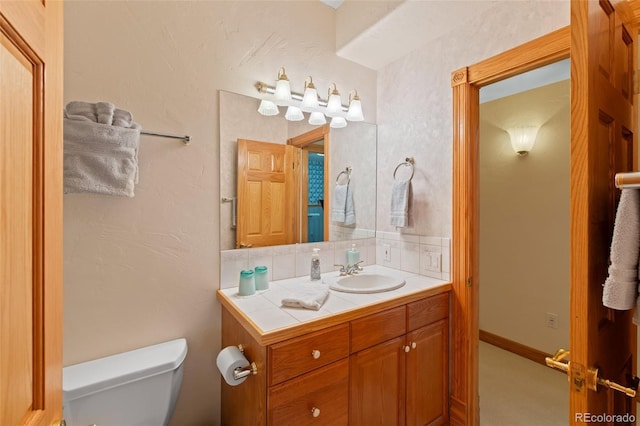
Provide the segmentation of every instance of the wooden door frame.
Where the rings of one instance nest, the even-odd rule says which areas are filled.
[[[331,206],[330,193],[330,138],[330,124],[326,124],[287,140],[287,144],[302,148],[315,142],[323,140],[325,160],[324,161],[324,194],[323,217],[323,241],[329,241],[330,231],[330,211]],[[300,214],[306,214],[306,200],[303,204],[302,199],[298,199],[297,205],[301,207],[300,211],[296,213],[296,217],[294,220],[297,224],[296,229],[303,229],[306,236],[306,226],[302,227]],[[300,184],[305,181],[300,178]]]
[[[479,206],[478,202],[479,190],[479,92],[481,87],[569,57],[570,45],[570,29],[568,26],[473,65],[454,71],[451,76],[453,95],[453,219],[451,329],[451,371],[450,424],[455,425],[479,425],[478,381],[479,309]]]

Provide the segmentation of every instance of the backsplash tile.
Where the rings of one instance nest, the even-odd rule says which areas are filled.
[[[288,245],[221,251],[221,289],[237,287],[240,270],[262,265],[269,267],[271,281],[279,280],[309,275],[312,249],[316,247],[320,249],[321,269],[323,273],[335,270],[334,264],[346,264],[346,252],[350,249],[352,244],[356,244],[356,249],[360,251],[360,258],[365,266],[378,264],[395,269],[450,281],[451,264],[450,238],[422,236],[390,232],[378,232],[376,238]],[[389,244],[390,260],[385,261],[384,244]],[[439,270],[435,272],[435,264],[439,265]]]

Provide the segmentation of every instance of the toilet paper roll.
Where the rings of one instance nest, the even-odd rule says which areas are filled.
[[[247,378],[246,376],[237,380],[234,377],[234,370],[237,368],[244,368],[250,366],[249,362],[237,346],[227,346],[220,351],[216,359],[217,366],[226,383],[232,386],[236,386],[242,383]]]

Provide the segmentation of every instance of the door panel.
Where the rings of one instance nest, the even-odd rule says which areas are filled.
[[[238,200],[237,205],[238,213],[236,247],[253,247],[294,243],[293,205],[295,189],[294,166],[294,156],[296,148],[288,145],[238,139],[238,177],[237,188]]]
[[[32,194],[33,158],[33,90],[35,77],[33,67],[5,36],[0,33],[0,91],[2,99],[0,106],[0,121],[3,131],[3,141],[0,145],[0,202],[2,206],[11,206],[0,211],[0,233],[3,237],[0,243],[0,255],[2,279],[0,311],[2,315],[0,334],[0,347],[7,349],[0,352],[2,371],[0,388],[2,392],[2,408],[8,408],[0,410],[0,424],[19,424],[32,404],[34,383],[32,379],[24,380],[33,377],[33,352],[34,348],[33,307],[34,286],[39,286],[40,282],[34,282],[32,266],[33,262],[33,199]]]
[[[62,4],[58,2],[26,1],[22,2],[0,2],[0,267],[0,424],[49,424],[61,418],[62,408],[62,170]]]
[[[602,414],[623,414],[635,412],[634,400],[612,390],[602,388],[597,392],[588,389],[589,368],[598,368],[600,377],[606,378],[626,386],[635,359],[636,345],[635,329],[631,324],[631,312],[606,309],[602,303],[602,285],[607,276],[608,260],[618,192],[614,186],[614,173],[633,170],[636,165],[633,159],[635,122],[631,78],[635,56],[636,29],[627,28],[611,3],[604,1],[571,1],[571,31],[572,35],[571,74],[572,95],[571,100],[571,182],[571,336],[570,401],[571,423],[577,423],[577,416],[583,413]]]

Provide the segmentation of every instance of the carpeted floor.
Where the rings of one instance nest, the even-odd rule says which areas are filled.
[[[569,424],[568,403],[568,386],[567,375],[484,342],[480,342],[479,371],[480,421],[482,426],[565,426]]]

